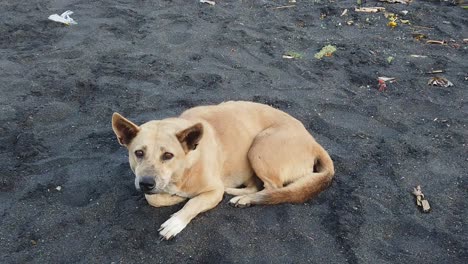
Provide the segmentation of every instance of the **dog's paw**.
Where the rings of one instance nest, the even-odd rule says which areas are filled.
[[[249,196],[247,195],[243,195],[245,196],[238,196],[234,197],[229,201],[229,205],[239,208],[251,207],[251,200]]]
[[[187,226],[188,222],[184,221],[180,216],[174,215],[173,216],[163,223],[158,231],[160,231],[159,234],[160,234],[162,239],[168,240],[174,237],[179,233]]]

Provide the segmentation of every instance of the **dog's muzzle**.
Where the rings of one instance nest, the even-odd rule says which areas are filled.
[[[140,188],[143,192],[148,194],[151,193],[154,188],[155,188],[156,184],[154,177],[148,176],[142,176],[139,182],[139,186]]]

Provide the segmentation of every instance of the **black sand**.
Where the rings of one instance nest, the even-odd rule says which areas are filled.
[[[391,12],[410,11],[405,17],[412,25],[400,24],[392,31],[382,13],[366,14],[353,12],[355,1],[299,0],[295,8],[271,9],[290,4],[286,1],[218,1],[216,7],[184,0],[23,1],[1,0],[0,5],[0,225],[0,263],[198,263],[202,262],[301,263],[468,263],[467,200],[467,125],[468,121],[467,84],[468,48],[462,38],[468,38],[468,12],[448,2],[414,0],[409,6],[367,1],[366,6],[384,6]],[[332,155],[337,172],[335,181],[328,190],[306,204],[236,209],[227,205],[228,197],[215,209],[199,216],[173,241],[159,241],[157,228],[181,206],[158,209],[151,208],[134,188],[125,150],[118,145],[111,129],[111,113],[117,111],[139,122],[177,115],[189,107],[236,99],[251,100],[270,104],[299,118]],[[419,183],[432,206],[432,213],[423,214],[415,205],[411,190]],[[50,14],[63,12],[72,9],[78,25],[66,26],[46,20]],[[430,70],[440,70],[455,86],[447,88],[427,86]],[[427,44],[413,39],[412,32],[422,32],[432,39],[449,41],[448,45]],[[318,60],[313,55],[329,43],[339,48],[333,56]],[[378,76],[394,77],[398,80],[381,93],[377,89]],[[303,59],[291,60],[281,58],[288,50],[302,53]],[[411,54],[424,55],[428,58],[412,58]],[[345,8],[349,9],[347,16],[339,17]],[[354,26],[345,25],[347,20],[354,20]],[[389,56],[395,57],[391,65],[386,61]]]

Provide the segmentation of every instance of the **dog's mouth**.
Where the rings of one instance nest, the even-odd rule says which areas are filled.
[[[158,190],[154,189],[150,190],[141,190],[144,194],[151,195],[157,194],[160,193]]]

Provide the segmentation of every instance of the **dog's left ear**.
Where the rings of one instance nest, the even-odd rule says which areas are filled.
[[[197,146],[203,135],[203,125],[200,123],[198,123],[194,125],[177,133],[176,136],[185,152],[186,153],[187,153],[192,150],[195,150]]]

